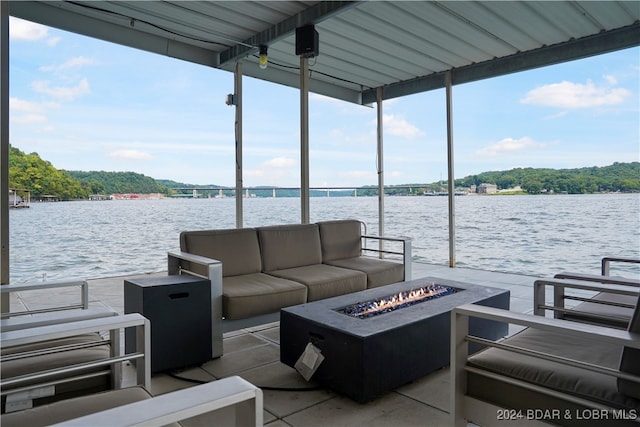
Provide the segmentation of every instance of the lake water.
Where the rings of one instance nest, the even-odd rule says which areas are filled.
[[[162,271],[166,270],[166,252],[179,249],[179,232],[188,230],[235,227],[235,199],[224,199],[179,199],[32,203],[31,209],[11,210],[10,215],[10,275],[12,283],[73,278],[94,278]],[[512,196],[474,196],[456,197],[456,266],[522,274],[549,275],[566,270],[598,274],[600,258],[606,255],[640,257],[640,194],[600,194],[594,195]],[[446,197],[386,197],[385,202],[385,234],[389,236],[407,236],[413,238],[413,260],[448,266],[448,226]],[[339,198],[318,198],[310,199],[310,221],[355,218],[366,222],[369,234],[378,234],[377,197]],[[300,201],[296,198],[249,198],[244,201],[244,218],[246,227],[300,222]],[[638,277],[637,268],[628,270],[634,277]]]

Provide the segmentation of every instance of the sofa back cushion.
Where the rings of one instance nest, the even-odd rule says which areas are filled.
[[[640,349],[624,347],[622,351],[620,363],[620,371],[640,376]],[[640,383],[622,379],[618,379],[618,391],[628,396],[640,400]],[[628,327],[628,331],[636,334],[640,334],[640,296],[639,297],[635,309]]]
[[[318,223],[320,234],[322,249],[323,262],[341,259],[357,257],[361,255],[362,244],[361,239],[361,223],[356,220],[336,220],[334,221],[327,221]]]
[[[233,276],[260,272],[262,267],[259,244],[256,230],[252,228],[245,228],[241,229],[230,229],[189,231],[180,233],[180,249],[185,252],[218,260],[222,262],[223,276]],[[192,266],[194,272],[202,274],[196,267]]]
[[[319,231],[317,224],[297,224],[293,225],[284,225],[257,228],[262,256],[263,269],[266,272],[322,263],[322,258]]]

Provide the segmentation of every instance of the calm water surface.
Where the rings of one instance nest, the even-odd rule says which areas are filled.
[[[166,270],[166,252],[179,249],[179,232],[186,230],[235,227],[235,199],[136,200],[91,202],[33,203],[30,209],[10,211],[10,282],[22,282],[74,278],[95,278]],[[548,275],[564,270],[599,273],[599,259],[605,255],[640,257],[640,194],[607,194],[599,195],[510,196],[468,196],[456,198],[456,258],[458,266],[523,274]],[[448,265],[447,197],[386,197],[385,202],[385,235],[413,237],[413,260]],[[312,198],[310,202],[311,221],[352,218],[366,221],[369,234],[378,234],[377,197],[355,198]],[[300,201],[295,198],[245,198],[244,217],[246,227],[300,222]]]

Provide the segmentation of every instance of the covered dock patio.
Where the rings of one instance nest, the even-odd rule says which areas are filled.
[[[280,340],[279,321],[251,328],[230,332],[224,335],[224,356],[196,367],[175,373],[176,377],[165,372],[154,375],[151,380],[152,395],[158,395],[193,386],[199,381],[209,381],[237,375],[262,388],[264,393],[264,424],[273,427],[318,426],[387,426],[391,424],[398,426],[441,426],[449,424],[450,390],[450,373],[447,367],[390,392],[366,404],[357,403],[346,397],[306,380],[292,368],[280,362]],[[533,310],[533,294],[532,285],[537,277],[464,268],[457,268],[413,262],[413,278],[434,277],[471,283],[510,290],[511,311],[531,314]],[[143,276],[124,276],[89,280],[89,302],[91,307],[109,307],[124,314],[123,282],[127,279],[167,274],[161,272]],[[11,307],[40,308],[43,304],[42,294],[38,290],[15,295]],[[48,298],[48,303],[62,305],[75,302],[77,291],[71,290],[54,298]],[[233,419],[233,410],[226,409],[213,416],[220,425],[228,425]],[[125,385],[134,381],[133,372],[124,369]]]
[[[301,223],[309,223],[309,93],[315,93],[361,105],[377,107],[377,187],[384,188],[384,152],[383,101],[444,87],[443,110],[447,112],[449,266],[414,263],[413,278],[432,276],[510,289],[512,312],[532,313],[534,277],[458,268],[455,255],[454,142],[453,91],[456,85],[628,48],[640,45],[640,5],[636,2],[617,1],[497,2],[488,1],[362,2],[249,2],[148,2],[2,1],[0,9],[0,193],[8,194],[9,136],[9,72],[8,35],[9,15],[108,41],[231,72],[236,82],[227,102],[235,108],[235,177],[236,194],[243,194],[243,156],[242,83],[244,75],[300,89],[300,183]],[[366,405],[359,405],[328,390],[299,391],[269,390],[308,387],[295,371],[279,362],[279,324],[270,324],[225,335],[225,356],[179,374],[202,382],[237,374],[265,390],[264,423],[276,427],[312,425],[447,425],[450,418],[449,372],[445,369],[402,387]],[[123,312],[122,277],[91,280],[91,302]],[[0,284],[10,284],[8,200],[0,197]],[[160,394],[194,384],[165,374],[153,377],[151,393]],[[8,312],[10,306],[40,304],[19,296],[12,300],[2,298],[1,312]],[[379,190],[379,236],[385,236],[384,192]],[[236,198],[236,227],[243,228],[243,198]],[[224,425],[224,414],[217,419]]]

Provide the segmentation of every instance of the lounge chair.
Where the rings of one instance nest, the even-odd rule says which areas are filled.
[[[633,312],[640,289],[640,280],[610,275],[610,262],[640,263],[640,259],[604,257],[601,262],[602,274],[598,275],[564,272],[556,274],[553,279],[545,279],[534,282],[534,314],[543,316],[548,311],[552,311],[555,318],[559,318],[605,325],[621,328],[626,328]],[[546,293],[549,288],[553,288],[553,298],[548,306]],[[576,302],[573,306],[569,306],[568,301]]]
[[[35,328],[116,316],[118,312],[106,307],[89,308],[88,285],[84,280],[75,281],[58,281],[39,283],[2,285],[0,289],[3,294],[31,292],[42,292],[45,296],[54,291],[65,292],[67,287],[71,298],[76,289],[80,291],[77,303],[50,304],[40,308],[28,308],[11,312],[3,313],[0,322],[0,330],[5,338],[0,344],[0,353],[2,360],[0,375],[3,380],[3,392],[11,391],[15,394],[14,386],[9,386],[5,379],[17,377],[36,370],[53,369],[75,363],[95,361],[110,356],[109,342],[104,340],[98,331],[76,335],[71,335],[50,340],[19,341],[14,338],[23,335]],[[35,405],[61,398],[92,392],[111,389],[119,380],[117,374],[118,367],[114,365],[114,370],[104,374],[60,382],[52,397],[47,393],[39,393],[43,395],[32,400]],[[5,411],[6,392],[2,395],[2,413]],[[70,350],[63,353],[54,350],[63,346]],[[94,369],[105,372],[105,367]],[[59,373],[60,379],[67,374]],[[16,331],[26,331],[21,334]]]
[[[150,381],[149,370],[146,366],[149,360],[148,320],[138,314],[121,316],[113,316],[51,324],[51,325],[8,331],[0,333],[2,352],[0,368],[0,381],[3,412],[11,412],[56,401],[106,390],[117,389],[121,387],[121,366],[125,361],[141,359],[145,367],[138,370],[138,383],[148,385]],[[124,329],[134,327],[137,331],[135,348],[128,354],[124,354],[121,342],[121,336]],[[101,334],[106,334],[108,339],[103,338]]]
[[[637,427],[640,416],[640,310],[637,303],[627,331],[608,327],[516,313],[504,310],[474,305],[464,305],[452,310],[451,371],[451,410],[452,426],[466,426],[468,421],[482,426],[501,425],[591,425],[596,426],[627,425]],[[483,318],[523,326],[524,330],[500,342],[493,342],[468,335],[469,318]],[[468,354],[468,342],[482,343],[491,347],[471,356]]]

